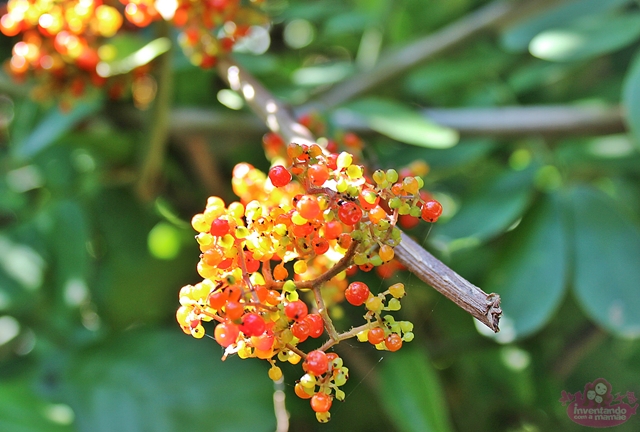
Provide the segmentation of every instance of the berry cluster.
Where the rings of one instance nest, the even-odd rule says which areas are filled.
[[[45,97],[52,94],[77,98],[84,90],[87,84],[99,87],[107,85],[110,97],[121,97],[129,80],[122,77],[111,78],[108,67],[99,67],[101,63],[107,64],[118,56],[116,46],[108,41],[122,29],[133,31],[138,27],[145,27],[157,20],[165,19],[180,29],[178,41],[193,64],[205,68],[214,66],[218,55],[229,51],[238,39],[248,34],[252,25],[267,25],[266,17],[255,8],[240,5],[240,0],[211,0],[203,1],[181,0],[169,1],[147,0],[120,0],[120,4],[113,0],[9,0],[5,12],[0,19],[0,31],[8,36],[22,35],[22,39],[14,46],[12,58],[7,62],[7,69],[18,80],[23,79],[30,73],[42,82],[35,95]],[[263,0],[252,0],[253,5],[261,4]]]
[[[123,24],[123,17],[117,9],[98,0],[65,0],[57,1],[35,0],[10,0],[7,5],[6,13],[0,18],[0,31],[8,36],[15,36],[22,33],[22,40],[14,44],[13,55],[7,65],[9,72],[18,79],[24,79],[29,71],[44,81],[35,97],[42,96],[53,93],[77,97],[82,94],[87,83],[97,86],[104,86],[107,80],[99,75],[96,70],[98,64],[106,53],[100,51],[102,41],[115,35]]]
[[[391,315],[380,315],[385,311],[398,311],[405,292],[403,284],[396,284],[380,294],[373,294],[363,282],[348,283],[347,275],[359,269],[367,271],[393,261],[394,251],[400,240],[400,232],[396,225],[401,215],[435,222],[442,208],[435,200],[424,201],[420,196],[421,178],[409,176],[400,181],[396,170],[375,171],[370,179],[361,165],[354,164],[351,153],[331,153],[316,144],[306,145],[290,144],[286,149],[286,159],[272,167],[267,176],[249,164],[239,164],[234,168],[232,186],[240,201],[227,205],[218,197],[209,198],[205,211],[194,216],[192,223],[201,252],[197,268],[204,281],[181,288],[177,320],[184,332],[198,338],[205,336],[204,322],[216,321],[213,337],[225,350],[224,357],[234,353],[242,358],[257,357],[271,362],[269,376],[275,380],[281,379],[282,373],[276,362],[302,363],[304,374],[295,387],[297,396],[308,399],[320,422],[328,421],[332,401],[345,399],[341,388],[348,378],[348,371],[339,355],[326,351],[340,341],[355,337],[368,341],[380,349],[394,351],[413,338],[411,323],[395,321]],[[335,328],[328,312],[329,306],[344,300],[355,306],[365,306],[365,324],[341,333]],[[326,333],[328,340],[317,349],[306,353],[298,346],[310,338],[319,338]]]

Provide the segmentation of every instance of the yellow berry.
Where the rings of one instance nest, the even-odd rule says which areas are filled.
[[[202,233],[204,232],[208,232],[211,226],[207,224],[204,214],[199,213],[199,214],[194,215],[191,221],[191,224],[194,229],[195,230]]]
[[[268,373],[269,378],[275,381],[280,380],[278,379],[282,378],[283,374],[281,370],[278,366],[273,365],[269,370]]]
[[[382,301],[379,297],[373,296],[372,296],[365,302],[365,306],[368,310],[373,311],[379,311],[382,307]]]
[[[307,264],[306,262],[302,260],[297,260],[293,267],[295,273],[299,275],[304,274],[307,270]]]
[[[400,298],[404,296],[406,294],[404,284],[400,283],[396,283],[389,287],[389,290],[391,295],[396,298]]]
[[[394,249],[390,246],[385,244],[380,247],[379,254],[380,258],[385,262],[391,261],[394,257]]]

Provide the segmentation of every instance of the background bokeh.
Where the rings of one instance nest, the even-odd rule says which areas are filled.
[[[407,285],[408,296],[399,315],[415,323],[415,340],[396,353],[380,352],[355,340],[336,347],[351,370],[345,403],[334,404],[331,423],[319,426],[307,404],[292,393],[299,367],[283,368],[292,431],[579,431],[559,401],[562,389],[572,394],[600,376],[612,383],[614,393],[640,392],[640,63],[640,4],[630,0],[587,0],[490,3],[482,0],[274,0],[266,2],[273,23],[236,47],[236,59],[276,95],[300,112],[317,107],[334,135],[345,129],[357,131],[367,143],[364,153],[371,167],[399,168],[421,159],[430,166],[425,187],[443,203],[445,215],[432,227],[422,224],[409,232],[448,265],[486,291],[501,294],[504,314],[499,335],[489,335],[465,313],[412,275],[400,272],[384,283],[372,273],[357,275],[374,289],[399,281]],[[33,99],[32,82],[14,83],[6,72],[0,73],[0,430],[10,432],[272,431],[276,426],[267,362],[234,358],[221,362],[222,350],[212,339],[195,340],[183,334],[174,319],[179,287],[197,281],[198,250],[189,221],[213,194],[231,201],[230,172],[238,161],[269,169],[260,140],[267,129],[214,72],[193,67],[179,49],[170,49],[168,71],[152,72],[146,90],[159,96],[151,103],[143,92],[116,102],[91,89],[68,107],[52,99]],[[138,183],[158,131],[168,144],[151,194]],[[339,97],[384,69],[390,77],[348,99]],[[360,311],[345,305],[336,321],[343,330],[360,321]],[[149,42],[158,35],[152,25],[127,43]],[[507,6],[513,10],[493,22],[480,12]],[[0,37],[0,57],[10,58],[14,39]],[[440,54],[425,56],[420,44],[445,44]],[[615,431],[639,430],[640,416],[635,416]],[[475,25],[483,29],[455,44],[449,43]],[[169,110],[169,123],[157,123],[157,114]],[[163,85],[172,87],[168,97],[159,97]],[[405,52],[405,62],[393,56]]]

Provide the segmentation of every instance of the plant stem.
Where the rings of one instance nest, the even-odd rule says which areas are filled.
[[[401,242],[395,249],[396,258],[413,273],[447,297],[495,332],[500,331],[498,326],[501,313],[499,295],[486,293],[460,276],[403,233]],[[218,70],[222,77],[236,89],[251,88],[251,90],[243,93],[248,103],[258,116],[263,119],[271,130],[281,135],[285,142],[313,141],[313,137],[308,130],[294,121],[286,107],[274,97],[246,71],[244,70],[229,57],[219,59]],[[341,262],[349,255],[349,250],[344,257],[330,272],[335,269],[334,276],[343,270],[338,270]],[[305,281],[312,284],[307,288],[315,288],[321,282],[319,278],[313,281]],[[303,284],[295,284],[300,288]],[[354,247],[353,242],[350,251]]]
[[[157,58],[157,94],[152,109],[149,134],[144,151],[137,183],[135,188],[138,195],[143,201],[148,201],[154,197],[162,168],[168,140],[170,109],[173,90],[172,61],[171,50],[168,51]],[[169,37],[169,24],[162,20],[158,23],[159,37]]]
[[[465,108],[428,108],[421,111],[424,116],[438,125],[455,129],[463,136],[509,137],[534,136],[554,137],[563,136],[589,136],[619,133],[626,131],[621,106],[535,105],[529,106],[479,107]],[[170,128],[172,135],[176,136],[195,131],[204,135],[211,135],[226,132],[239,131],[246,134],[258,134],[266,132],[268,128],[253,115],[235,114],[229,115],[206,109],[181,108],[172,110]],[[353,117],[341,116],[334,116],[332,120],[336,127],[363,134],[374,132],[367,124]]]

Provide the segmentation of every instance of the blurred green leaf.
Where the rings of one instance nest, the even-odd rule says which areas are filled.
[[[640,298],[638,291],[640,276],[640,228],[636,220],[632,222],[620,209],[616,202],[602,192],[588,187],[576,187],[572,192],[573,214],[575,229],[574,239],[575,257],[574,285],[577,298],[587,314],[595,321],[613,333],[625,337],[640,337]]]
[[[98,252],[101,256],[95,287],[95,298],[98,305],[100,315],[116,327],[123,328],[135,323],[156,322],[170,314],[175,304],[177,290],[190,278],[195,277],[195,266],[197,262],[197,247],[194,243],[195,252],[186,248],[177,256],[171,260],[158,259],[150,254],[148,246],[148,234],[157,222],[157,217],[140,206],[128,190],[106,190],[97,198],[95,208],[96,225],[100,233]],[[185,239],[192,237],[191,230],[181,230]],[[142,308],[139,302],[145,302]]]
[[[579,18],[587,16],[600,17],[606,12],[613,9],[619,8],[624,5],[630,3],[630,0],[574,0],[543,11],[532,17],[519,22],[505,30],[501,36],[501,43],[506,49],[514,51],[525,51],[534,37],[545,30],[564,25]]]
[[[437,239],[448,243],[455,241],[467,244],[471,243],[475,244],[483,242],[507,230],[522,214],[529,203],[534,192],[533,181],[536,167],[532,165],[523,171],[506,170],[496,175],[478,189],[474,190],[467,196],[463,198],[460,209],[448,222],[436,225],[434,235]],[[449,246],[455,249],[455,244]]]
[[[634,142],[637,148],[640,149],[640,50],[636,55],[624,79],[624,85],[622,95],[622,104],[624,108],[624,112],[626,123],[634,139]]]
[[[55,250],[56,260],[56,271],[58,280],[62,286],[72,280],[85,280],[87,275],[88,267],[88,260],[87,243],[89,240],[89,230],[87,224],[86,217],[82,208],[77,202],[69,200],[64,200],[56,204],[54,211],[55,223],[53,228],[52,237],[52,244]]]
[[[423,147],[432,148],[447,148],[455,146],[460,138],[455,130],[440,126],[430,121],[420,114],[397,102],[378,98],[367,98],[350,103],[337,111],[335,115],[350,115],[358,118],[374,130],[398,141]]]
[[[640,13],[625,13],[624,15],[614,16],[608,15],[593,17],[571,22],[566,26],[547,30],[535,36],[530,43],[529,50],[532,55],[545,60],[554,61],[574,61],[587,59],[623,48],[640,37]]]
[[[196,340],[182,333],[177,326],[175,331],[146,331],[128,332],[106,343],[75,355],[68,368],[63,386],[65,399],[76,410],[78,432],[136,432],[147,431],[160,432],[193,431],[273,431],[275,427],[272,400],[272,382],[259,361],[242,361],[232,358],[223,363],[219,346],[209,339]]]
[[[52,144],[65,133],[72,129],[79,122],[100,110],[103,105],[103,99],[99,97],[91,97],[76,101],[69,112],[65,112],[57,105],[51,108],[46,116],[23,141],[15,143],[13,150],[16,157],[20,159],[27,159],[32,157],[44,149]]]
[[[436,372],[427,356],[419,347],[405,346],[400,351],[386,355],[381,363],[380,374],[380,386],[379,397],[384,408],[393,419],[398,430],[404,432],[445,432],[452,431],[445,399],[445,395]]]
[[[532,211],[525,216],[520,224],[508,236],[508,241],[490,274],[485,289],[489,292],[498,292],[502,298],[501,305],[505,318],[509,318],[513,325],[516,337],[525,337],[538,330],[545,325],[559,306],[565,291],[568,261],[567,256],[567,241],[563,218],[563,210],[558,196],[548,195],[537,201]]]
[[[73,427],[67,424],[61,424],[56,422],[55,410],[52,410],[52,405],[36,395],[31,387],[31,382],[24,380],[0,381],[0,430],[8,432],[70,432],[75,431]]]

